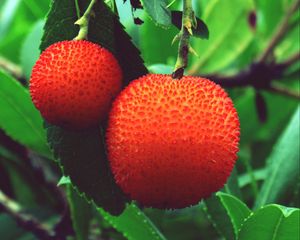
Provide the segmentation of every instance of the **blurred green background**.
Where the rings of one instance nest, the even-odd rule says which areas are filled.
[[[300,48],[299,7],[291,13],[290,7],[298,1],[288,0],[201,0],[193,1],[196,15],[207,24],[209,31],[209,40],[191,37],[191,44],[198,56],[191,54],[186,74],[209,76],[214,80],[235,79],[235,83],[227,89],[238,111],[241,123],[241,139],[239,157],[235,171],[235,178],[238,182],[238,197],[251,208],[273,203],[299,208],[299,83],[300,66],[299,55]],[[20,86],[3,84],[12,79],[21,83],[26,91],[32,67],[40,54],[39,48],[46,16],[50,5],[49,0],[0,0],[0,191],[1,205],[7,197],[21,209],[23,213],[27,214],[59,234],[58,239],[63,239],[67,236],[76,234],[79,239],[124,239],[123,235],[114,229],[113,224],[78,197],[69,187],[67,191],[65,185],[56,187],[62,173],[52,160],[47,146],[31,141],[31,129],[26,129],[26,117],[13,118],[7,106],[11,104],[18,113],[18,103],[29,102],[27,95],[17,94],[13,96],[6,95],[5,87],[19,91]],[[130,1],[116,0],[120,20],[140,52],[149,71],[157,73],[172,73],[177,57],[177,43],[171,43],[178,30],[175,26],[165,29],[156,25],[145,11],[139,10],[132,12]],[[150,209],[144,209],[145,213],[167,238],[172,240],[221,239],[225,236],[216,231],[210,217],[210,206],[216,206],[216,198],[196,206],[178,211],[166,211]],[[0,205],[0,238],[5,240],[12,239],[36,239],[32,233],[18,224],[17,218]],[[71,220],[74,216],[74,212],[66,197],[66,192],[77,200],[75,206],[83,210],[80,215],[84,221],[78,223],[88,232],[78,232]],[[265,67],[262,71],[254,72],[254,65],[271,45],[273,50],[264,61],[259,63]],[[41,128],[42,124],[37,112],[28,112],[38,120],[31,120]],[[177,0],[170,8],[179,11],[182,7],[181,1]],[[264,84],[264,78],[271,81],[272,88],[266,89],[259,84]],[[133,15],[145,22],[141,25],[134,24]],[[246,72],[249,86],[240,86]],[[282,35],[272,47],[272,43],[279,31]],[[265,189],[271,189],[271,194],[264,200]],[[268,74],[274,74],[272,79],[268,79]],[[111,1],[107,0],[107,5],[112,6]],[[300,239],[292,237],[287,239]]]

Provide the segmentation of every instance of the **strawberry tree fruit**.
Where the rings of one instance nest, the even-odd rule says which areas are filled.
[[[34,104],[41,114],[49,123],[63,127],[73,129],[82,129],[91,127],[96,125],[102,120],[106,118],[113,98],[118,94],[121,89],[122,81],[122,72],[118,62],[112,53],[98,45],[85,40],[60,41],[50,46],[42,53],[34,66],[30,80],[30,93]]]
[[[239,119],[232,101],[220,86],[207,79],[187,76],[175,81],[168,75],[149,74],[131,82],[128,87],[123,90],[114,102],[110,114],[106,137],[108,156],[115,180],[126,194],[148,207],[165,208],[169,209],[185,207],[196,204],[202,199],[208,197],[214,192],[218,191],[226,182],[235,164],[237,157],[240,129]]]

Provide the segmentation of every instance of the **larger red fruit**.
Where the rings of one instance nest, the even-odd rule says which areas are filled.
[[[30,81],[30,91],[33,102],[44,118],[49,122],[53,124],[68,128],[76,129],[87,128],[95,125],[105,118],[109,109],[112,100],[119,92],[121,88],[122,78],[122,74],[120,66],[114,56],[107,50],[98,45],[84,40],[78,41],[64,41],[55,43],[45,50],[40,56],[33,69]]]
[[[239,135],[239,122],[237,113],[231,100],[220,86],[206,79],[195,77],[184,77],[180,80],[173,80],[169,75],[147,75],[132,82],[116,99],[111,110],[107,132],[107,138],[108,156],[115,179],[125,193],[146,206],[161,208],[182,208],[196,204],[202,199],[208,197],[214,192],[222,188],[231,172],[237,158]]]

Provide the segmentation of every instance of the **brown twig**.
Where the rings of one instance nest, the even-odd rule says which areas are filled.
[[[22,209],[20,205],[8,197],[0,190],[0,209],[1,209],[8,214],[16,221],[19,226],[28,231],[34,234],[38,239],[49,240],[59,240],[55,235],[53,231],[50,230],[45,226],[37,221],[34,217],[27,214],[22,213]]]
[[[23,79],[24,77],[24,75],[22,71],[21,67],[5,58],[1,56],[0,57],[0,69],[2,69],[8,72],[14,77],[17,79]]]
[[[300,60],[300,52],[298,52],[296,53],[287,59],[282,63],[282,65],[289,66]]]
[[[278,85],[273,83],[274,79],[280,79],[284,77],[284,73],[286,69],[289,65],[288,66],[286,62],[282,64],[277,64],[269,63],[271,64],[260,63],[256,63],[252,64],[249,68],[237,74],[238,75],[228,76],[211,75],[203,76],[224,87],[242,87],[251,86],[259,90],[265,90],[270,91],[291,97],[298,99],[300,99],[300,93],[294,91]]]
[[[268,90],[279,94],[287,96],[300,100],[300,95],[299,91],[294,91],[290,89],[285,87],[286,86],[282,86],[278,84],[272,84],[269,88]]]

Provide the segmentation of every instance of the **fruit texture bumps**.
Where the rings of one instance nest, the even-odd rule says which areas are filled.
[[[116,181],[125,193],[145,206],[161,208],[182,208],[196,204],[202,199],[208,197],[214,192],[222,188],[231,172],[237,158],[239,135],[239,122],[237,113],[231,100],[220,86],[206,79],[195,77],[184,77],[180,80],[174,80],[168,75],[153,75],[144,76],[132,82],[116,99],[111,110],[107,132],[107,139],[108,155],[113,173]]]
[[[109,109],[112,99],[120,92],[122,81],[122,74],[120,66],[114,56],[107,50],[96,44],[83,40],[78,41],[64,41],[55,43],[46,49],[40,56],[33,69],[30,81],[30,91],[33,102],[44,118],[50,123],[64,127],[74,129],[78,129],[87,128],[95,125],[105,118]]]

